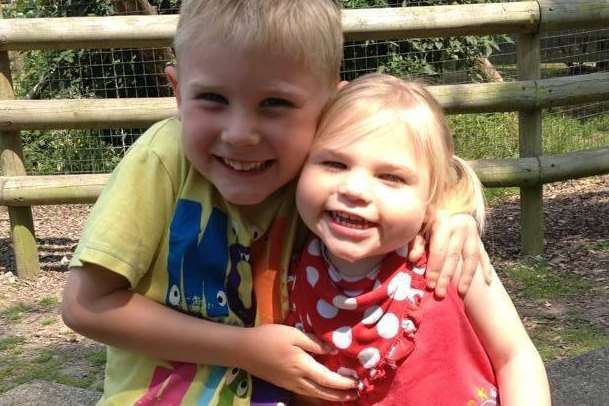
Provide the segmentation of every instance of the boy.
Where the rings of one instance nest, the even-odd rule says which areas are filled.
[[[183,1],[175,44],[178,67],[166,70],[178,102],[179,118],[156,123],[136,143],[117,168],[93,210],[71,265],[70,277],[64,295],[63,321],[75,330],[109,345],[104,396],[99,404],[254,404],[251,374],[295,392],[334,401],[351,399],[354,382],[322,367],[308,354],[328,351],[322,344],[290,327],[268,323],[281,321],[287,310],[285,273],[298,232],[291,180],[295,178],[307,154],[321,110],[337,86],[342,50],[340,11],[331,0],[192,0]],[[436,234],[458,229],[450,243],[461,249],[460,235],[471,234],[472,221],[457,215],[452,227],[445,227]],[[478,253],[477,235],[476,231],[465,251]]]

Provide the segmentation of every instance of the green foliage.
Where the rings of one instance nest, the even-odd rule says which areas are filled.
[[[94,136],[83,130],[54,130],[52,131],[23,131],[22,136],[27,169],[29,173],[44,174],[69,173],[109,173],[121,159],[122,151],[113,148],[99,137]]]
[[[36,50],[19,53],[14,60],[14,83],[17,96],[23,98],[46,99],[106,98],[111,97],[140,97],[169,96],[169,87],[159,87],[157,83],[164,83],[163,61],[156,61],[153,51],[127,50],[114,50],[68,49],[64,50]],[[28,173],[39,174],[107,172],[112,170],[132,140],[125,141],[123,130],[108,130],[97,136],[92,131],[74,130],[55,131],[22,131]],[[73,1],[69,0],[19,0],[2,8],[5,16],[16,18],[91,16],[111,15],[115,13],[112,0]],[[175,7],[177,0],[150,1],[150,3],[164,8]]]
[[[363,48],[377,47],[377,50],[366,50],[379,56],[376,68],[381,71],[398,76],[414,76],[419,75],[436,76],[442,73],[447,69],[454,70],[462,70],[466,69],[473,80],[480,81],[484,79],[477,70],[473,69],[478,58],[490,56],[493,52],[500,50],[499,43],[513,43],[509,35],[496,35],[494,36],[474,36],[413,39],[406,41],[395,41],[389,42],[367,41],[360,43]],[[344,8],[353,8],[399,6],[406,7],[457,4],[469,4],[495,2],[495,0],[422,0],[417,2],[377,0],[343,0]]]

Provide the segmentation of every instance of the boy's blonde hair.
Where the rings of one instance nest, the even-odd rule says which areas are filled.
[[[175,39],[175,49],[179,68],[180,57],[193,48],[204,47],[206,43],[211,41],[233,47],[260,49],[276,55],[284,56],[304,65],[331,86],[335,86],[339,78],[340,68],[343,52],[343,37],[340,7],[334,0],[184,0],[181,5],[180,16]]]
[[[430,190],[429,203],[435,208],[452,212],[462,212],[471,213],[482,231],[484,224],[485,206],[481,185],[474,171],[466,162],[454,155],[454,143],[441,106],[423,85],[415,82],[408,82],[386,74],[374,73],[360,77],[343,87],[329,102],[321,117],[313,149],[330,140],[334,142],[350,142],[355,138],[369,135],[381,131],[402,131],[405,137],[411,138],[417,156],[429,169]]]

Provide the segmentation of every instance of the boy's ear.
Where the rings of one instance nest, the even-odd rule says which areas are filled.
[[[179,89],[178,82],[177,70],[174,65],[168,65],[165,67],[165,71],[167,78],[171,85],[177,102],[178,108],[179,109],[181,101],[180,93]]]

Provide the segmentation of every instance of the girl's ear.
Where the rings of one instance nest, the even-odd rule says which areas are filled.
[[[337,90],[340,90],[350,82],[346,81],[342,80],[344,81],[339,81],[337,85]]]
[[[171,64],[165,67],[165,71],[167,78],[171,85],[177,102],[178,110],[180,109],[181,100],[178,82],[177,70],[175,66]]]

